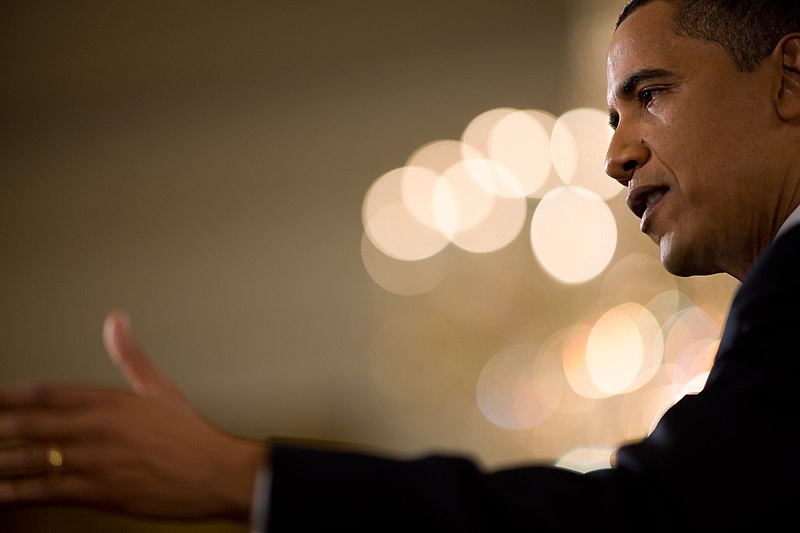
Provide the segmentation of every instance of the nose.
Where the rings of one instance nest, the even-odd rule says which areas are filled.
[[[627,139],[623,136],[618,128],[612,137],[607,153],[605,161],[605,172],[611,177],[619,182],[626,187],[636,171],[647,162],[650,156],[650,151],[644,140],[639,138],[631,139]]]

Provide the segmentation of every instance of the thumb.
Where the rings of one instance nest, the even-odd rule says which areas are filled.
[[[103,326],[103,343],[110,358],[136,393],[144,395],[156,395],[173,394],[178,391],[171,380],[166,377],[130,333],[130,322],[128,316],[124,311],[117,310],[111,312],[106,316]]]

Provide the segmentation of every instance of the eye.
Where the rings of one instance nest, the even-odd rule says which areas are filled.
[[[641,90],[638,94],[638,98],[645,107],[652,103],[656,96],[659,91],[657,89],[647,88]]]
[[[615,113],[610,113],[609,116],[609,120],[608,122],[610,127],[614,130],[616,130],[619,123],[619,115]]]

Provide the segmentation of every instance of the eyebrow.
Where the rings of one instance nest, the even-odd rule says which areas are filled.
[[[673,75],[672,72],[664,69],[656,68],[646,68],[635,71],[628,76],[617,86],[615,93],[618,97],[623,96],[629,96],[633,94],[638,86],[643,82],[655,78],[664,77]]]

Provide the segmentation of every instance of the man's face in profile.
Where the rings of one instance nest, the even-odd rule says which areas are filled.
[[[737,271],[732,258],[752,257],[758,228],[767,221],[758,218],[770,210],[763,199],[765,164],[769,151],[759,132],[770,130],[772,82],[769,69],[761,68],[753,73],[740,73],[726,51],[717,44],[679,35],[673,17],[673,7],[669,2],[655,1],[633,12],[617,29],[609,45],[607,70],[610,119],[616,130],[607,153],[606,172],[628,187],[628,205],[641,220],[641,228],[660,248],[662,264],[672,273],[683,276]]]

